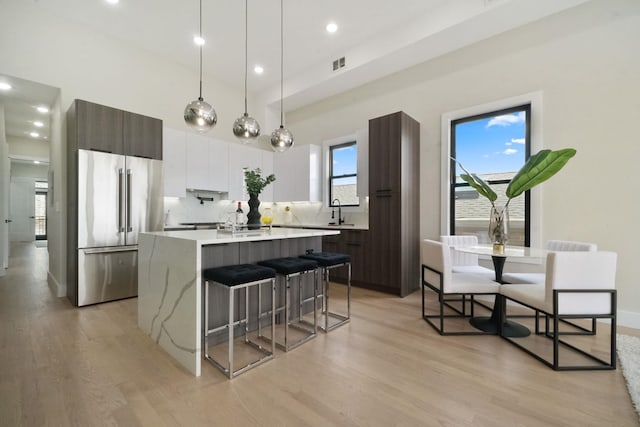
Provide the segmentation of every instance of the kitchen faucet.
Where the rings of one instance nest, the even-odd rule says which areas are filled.
[[[345,221],[342,217],[341,212],[341,204],[340,199],[336,198],[334,199],[333,199],[331,203],[332,207],[332,213],[331,218],[335,220],[335,202],[339,203],[338,204],[338,225],[342,225]]]

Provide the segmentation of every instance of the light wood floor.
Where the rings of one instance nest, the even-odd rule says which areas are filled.
[[[279,352],[275,359],[231,381],[206,362],[200,379],[189,375],[136,327],[137,299],[129,299],[75,310],[66,299],[53,298],[46,284],[47,249],[23,244],[13,246],[8,275],[0,279],[0,425],[15,426],[25,425],[220,426],[638,426],[639,422],[627,393],[621,371],[593,372],[555,372],[495,336],[461,337],[440,337],[421,319],[419,291],[403,299],[360,289],[353,290],[352,323],[307,343],[288,353]],[[639,335],[639,331],[621,328],[621,332]]]

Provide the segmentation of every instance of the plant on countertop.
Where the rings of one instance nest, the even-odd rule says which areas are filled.
[[[510,200],[516,198],[526,191],[547,180],[560,171],[569,160],[576,154],[576,150],[571,148],[556,150],[542,150],[531,156],[510,181],[505,193],[508,200],[501,210],[495,207],[495,202],[498,197],[494,190],[481,178],[477,175],[469,172],[456,158],[451,158],[466,172],[459,176],[480,194],[485,197],[491,202],[492,208],[490,219],[489,235],[495,243],[504,244],[506,240],[506,214]]]
[[[266,186],[276,180],[275,175],[271,174],[264,179],[261,174],[262,172],[260,168],[251,169],[247,168],[244,168],[245,183],[247,191],[250,195],[259,195]]]

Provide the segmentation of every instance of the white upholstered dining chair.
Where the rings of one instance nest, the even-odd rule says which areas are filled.
[[[616,297],[615,282],[617,255],[613,252],[579,251],[563,252],[550,252],[547,256],[547,269],[544,287],[533,284],[525,284],[501,285],[500,292],[504,297],[546,315],[554,323],[551,329],[548,324],[543,335],[532,335],[528,338],[504,338],[556,370],[576,370],[615,369],[616,363]],[[590,319],[594,324],[597,319],[606,319],[610,322],[608,361],[594,353],[596,334],[576,336],[571,332],[561,330],[561,321],[566,320],[577,321],[581,319]],[[530,349],[541,348],[539,343],[525,344],[522,339],[539,341],[549,339],[552,347],[551,360]],[[584,359],[582,363],[565,361],[561,356],[560,349],[576,353]],[[565,339],[571,335],[575,338],[570,342]],[[587,360],[593,363],[586,364]]]
[[[463,247],[478,246],[478,239],[476,235],[442,235],[439,240],[450,247],[452,271],[458,273],[473,273],[486,275],[487,278],[495,277],[493,270],[479,265],[479,256],[476,254],[461,252],[454,249],[456,247]]]
[[[421,242],[422,278],[422,313],[423,319],[442,335],[469,335],[486,334],[486,332],[471,330],[459,330],[450,332],[445,326],[445,320],[450,318],[467,319],[474,316],[475,295],[496,295],[499,291],[499,284],[485,275],[465,272],[454,272],[452,268],[451,249],[446,243],[426,239]],[[438,298],[435,304],[437,308],[433,310],[433,303],[429,303],[429,295],[434,295]],[[467,310],[467,305],[471,307]]]
[[[546,250],[555,252],[574,251],[596,251],[598,246],[594,243],[560,240],[548,240],[546,246]],[[505,283],[514,284],[535,284],[544,285],[545,279],[545,273],[504,273],[501,280]]]

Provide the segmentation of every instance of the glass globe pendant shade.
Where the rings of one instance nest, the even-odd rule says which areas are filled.
[[[217,122],[217,115],[214,109],[211,105],[204,101],[202,97],[189,103],[184,110],[184,119],[187,124],[195,129],[199,132],[208,132]]]
[[[257,138],[260,134],[260,125],[257,120],[250,116],[245,112],[242,116],[235,120],[233,127],[233,134],[243,142],[248,142],[253,139]]]
[[[293,136],[291,132],[282,125],[272,132],[270,139],[271,145],[273,150],[279,152],[283,152],[294,146]]]

